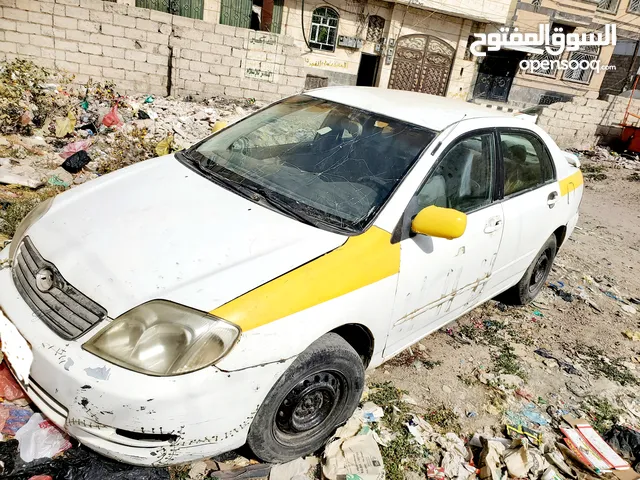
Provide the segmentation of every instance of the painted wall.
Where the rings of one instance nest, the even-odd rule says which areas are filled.
[[[482,22],[505,23],[509,17],[509,13],[512,2],[509,0],[485,0],[481,1],[473,0],[395,0],[400,4],[418,6],[422,8],[447,14],[451,14]]]

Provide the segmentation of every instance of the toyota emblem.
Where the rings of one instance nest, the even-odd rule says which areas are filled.
[[[35,278],[36,287],[42,292],[45,293],[49,291],[54,285],[54,275],[51,269],[47,268],[43,268],[36,273]]]

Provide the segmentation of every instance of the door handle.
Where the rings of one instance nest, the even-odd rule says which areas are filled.
[[[498,217],[497,217],[490,219],[484,229],[484,233],[492,233],[500,229],[502,224],[502,219]]]
[[[559,193],[555,191],[550,193],[547,199],[547,204],[550,209],[554,207],[557,202],[559,198]]]

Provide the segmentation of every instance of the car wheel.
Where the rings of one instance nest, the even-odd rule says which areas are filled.
[[[524,305],[532,301],[538,294],[545,284],[556,254],[557,248],[557,244],[555,235],[551,235],[547,240],[542,248],[538,253],[518,284],[501,294],[498,299],[506,303],[514,305]]]
[[[357,352],[341,337],[334,333],[327,333],[302,352],[271,389],[252,422],[248,434],[247,443],[256,456],[265,462],[281,463],[316,452],[329,438],[337,426],[343,423],[351,416],[358,404],[364,387],[364,366]]]

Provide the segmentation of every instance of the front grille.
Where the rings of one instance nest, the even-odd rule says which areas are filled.
[[[31,308],[37,317],[41,320],[52,330],[64,339],[74,339],[86,332],[96,324],[106,317],[107,313],[105,309],[67,283],[55,266],[43,258],[35,248],[29,238],[25,237],[19,247],[12,271],[15,286],[25,301]],[[53,285],[48,291],[43,291],[36,286],[36,274],[44,269],[49,269],[53,274]]]

